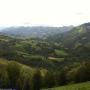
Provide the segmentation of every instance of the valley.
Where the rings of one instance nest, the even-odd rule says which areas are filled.
[[[47,88],[57,87],[62,86],[60,88],[52,89],[49,90],[66,90],[68,89],[64,89],[69,86],[67,86],[64,88],[63,84],[64,85],[68,85],[70,83],[80,83],[88,81],[90,81],[90,23],[86,23],[75,27],[71,26],[65,27],[19,27],[13,28],[15,27],[5,28],[0,31],[0,79],[0,87],[3,88],[3,87],[8,88],[15,88],[18,90],[41,90],[42,88],[46,88],[45,89],[48,90]],[[73,87],[73,88],[69,90],[75,90],[74,87],[74,86],[70,86],[71,87]],[[13,76],[16,75],[16,77]],[[76,85],[77,86],[79,87],[80,86]],[[11,77],[11,81],[10,79]]]

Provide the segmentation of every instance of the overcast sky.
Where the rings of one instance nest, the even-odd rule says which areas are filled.
[[[30,25],[37,25],[41,26],[39,25],[46,26],[54,26],[71,25],[78,25],[82,23],[89,22],[90,20],[90,0],[0,0],[0,26],[13,26]]]

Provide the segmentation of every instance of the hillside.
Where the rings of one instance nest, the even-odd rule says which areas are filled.
[[[79,47],[75,45],[86,44],[90,42],[90,23],[87,24],[84,24],[74,28],[70,31],[67,33],[63,34],[63,41],[62,39],[64,46],[69,47],[70,45],[70,49],[72,47]]]
[[[84,56],[86,56],[84,55],[90,56],[90,52],[89,54],[90,50],[90,23],[87,23],[83,24],[79,26],[75,27],[71,30],[67,32],[65,32],[61,34],[59,34],[59,33],[48,37],[47,40],[48,41],[52,43],[53,43],[57,44],[58,48],[62,48],[71,53],[72,54],[76,55],[77,56],[81,56],[79,55]]]

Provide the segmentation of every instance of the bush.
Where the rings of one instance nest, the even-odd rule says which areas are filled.
[[[44,80],[44,84],[45,88],[50,88],[54,86],[55,86],[55,77],[53,72],[47,71],[47,73],[45,75]]]
[[[21,68],[19,64],[13,61],[13,62],[8,63],[7,68],[7,72],[10,82],[11,89],[12,88],[16,88],[16,84],[18,79],[19,79],[20,75],[20,70]]]
[[[36,70],[33,76],[32,83],[33,81],[33,86],[34,90],[40,90],[42,87],[42,76],[40,70]]]

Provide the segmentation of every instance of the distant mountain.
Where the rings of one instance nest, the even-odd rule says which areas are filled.
[[[4,27],[0,27],[0,31],[6,28]]]
[[[67,26],[61,27],[40,27],[42,26],[34,27],[27,27],[21,26],[23,27],[14,27],[6,28],[1,31],[1,33],[5,34],[9,36],[12,36],[20,38],[28,38],[33,37],[34,38],[39,37],[37,38],[47,37],[47,36],[56,34],[69,31],[70,30],[74,27],[72,26],[65,27]]]

